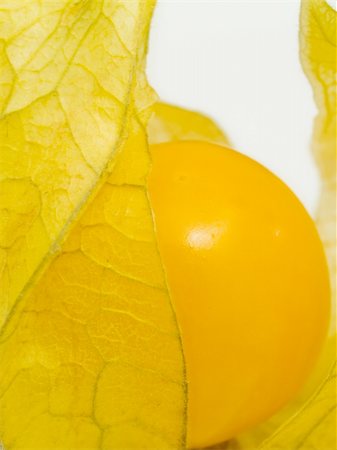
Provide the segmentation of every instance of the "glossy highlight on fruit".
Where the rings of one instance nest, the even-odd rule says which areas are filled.
[[[298,199],[283,182],[265,168],[251,159],[231,149],[203,142],[191,142],[159,144],[151,147],[153,162],[148,181],[148,190],[155,220],[158,243],[172,299],[181,331],[186,363],[189,396],[188,409],[188,446],[192,448],[206,446],[224,441],[268,418],[296,395],[313,367],[324,341],[329,320],[330,296],[327,266],[323,249],[315,225]]]

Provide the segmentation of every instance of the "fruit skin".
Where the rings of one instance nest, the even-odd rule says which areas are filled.
[[[264,167],[247,157],[228,148],[202,142],[176,142],[151,146],[153,164],[148,180],[148,191],[153,210],[159,248],[182,335],[189,388],[188,419],[188,446],[192,448],[211,445],[228,439],[266,419],[288,402],[300,389],[314,365],[324,341],[329,321],[330,295],[327,265],[322,245],[313,222],[300,202],[284,183]]]

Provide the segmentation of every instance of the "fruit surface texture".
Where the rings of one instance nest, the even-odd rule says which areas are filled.
[[[206,446],[224,441],[268,418],[296,395],[313,367],[324,341],[329,320],[330,296],[328,273],[324,252],[314,223],[298,199],[284,183],[264,167],[251,159],[231,149],[208,143],[187,141],[153,145],[151,151],[153,162],[148,181],[148,190],[155,221],[158,244],[166,274],[172,301],[181,331],[186,363],[188,386],[188,444],[190,448]]]

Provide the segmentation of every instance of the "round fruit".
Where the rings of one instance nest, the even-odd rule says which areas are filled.
[[[299,201],[286,185],[264,167],[247,157],[228,148],[201,142],[177,142],[152,146],[153,166],[147,183],[156,225],[158,244],[182,335],[188,382],[188,447],[202,447],[226,440],[266,419],[289,401],[299,390],[313,366],[324,340],[329,320],[329,287],[327,266],[321,242],[313,222]]]

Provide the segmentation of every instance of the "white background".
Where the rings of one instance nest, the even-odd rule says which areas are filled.
[[[159,0],[153,19],[148,58],[148,71],[149,81],[164,101],[206,113],[215,120],[228,134],[237,149],[264,164],[286,182],[298,196],[310,212],[314,212],[319,193],[319,176],[310,152],[310,142],[313,119],[316,113],[310,86],[302,71],[299,60],[298,36],[300,0],[267,0],[263,1],[233,0]]]

